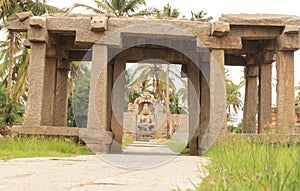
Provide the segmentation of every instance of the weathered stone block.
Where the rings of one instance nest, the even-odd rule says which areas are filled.
[[[18,13],[16,14],[19,20],[19,21],[23,21],[33,16],[34,16],[32,12],[30,11],[26,11],[28,12],[24,12]]]
[[[90,29],[93,31],[102,31],[107,30],[107,24],[108,18],[105,16],[95,16],[97,17],[92,17],[92,19],[90,25]]]
[[[48,40],[48,30],[47,32],[46,28],[42,28],[30,27],[28,30],[28,38],[30,42],[47,42]]]
[[[292,35],[282,35],[277,38],[277,46],[278,50],[285,51],[295,51],[299,49],[299,36],[295,34],[290,34]]]
[[[44,17],[35,16],[31,18],[30,17],[29,25],[32,27],[42,28],[46,28],[46,18]]]
[[[29,20],[26,20],[22,22],[17,20],[12,20],[14,21],[10,21],[8,26],[8,30],[15,32],[27,32],[29,23]]]
[[[212,36],[225,36],[229,33],[230,29],[230,27],[229,23],[220,21],[215,21],[217,22],[212,23],[212,30],[211,32]]]
[[[226,49],[224,50],[231,49],[242,49],[242,41],[240,37],[232,36],[221,37],[209,36],[204,36],[200,38],[197,38],[197,46],[203,47],[203,46],[210,49]]]
[[[286,25],[283,32],[285,34],[298,34],[299,33],[299,29],[297,25]]]

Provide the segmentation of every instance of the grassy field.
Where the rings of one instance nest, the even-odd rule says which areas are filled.
[[[0,159],[20,158],[29,157],[69,157],[79,155],[84,155],[93,154],[87,147],[82,145],[76,144],[72,142],[67,142],[60,138],[38,138],[33,136],[33,137],[26,138],[14,137],[16,138],[8,137],[5,139],[0,140]]]
[[[296,144],[290,145],[271,144],[254,142],[244,140],[234,139],[235,140],[230,140],[225,143],[217,143],[204,154],[211,159],[212,163],[208,168],[209,172],[209,176],[203,179],[203,182],[197,190],[218,190],[246,191],[250,190],[281,191],[300,190],[300,146]]]

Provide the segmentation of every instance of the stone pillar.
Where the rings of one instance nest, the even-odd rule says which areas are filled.
[[[270,128],[271,128],[272,122],[272,64],[268,63],[264,63],[262,61],[259,67],[259,99],[258,97],[259,101],[258,122],[258,133],[262,133],[267,131],[269,127]]]
[[[277,133],[282,134],[289,134],[294,132],[295,116],[294,90],[294,51],[281,51],[277,53],[276,61],[277,75],[277,88],[276,86],[277,94],[277,124],[276,129]]]
[[[107,65],[108,61],[108,51],[106,45],[101,45],[95,44],[94,46],[93,44],[92,64],[90,84],[89,100],[88,119],[87,127],[93,129],[103,129],[109,131],[110,129],[110,122],[107,121],[108,117],[106,112],[108,107],[107,87],[108,79]]]
[[[256,122],[257,106],[258,98],[257,100],[258,92],[258,87],[257,83],[258,79],[258,67],[253,64],[255,63],[250,63],[248,62],[245,68],[245,96],[244,101],[243,122],[243,133],[256,133]]]
[[[123,124],[124,103],[125,89],[125,74],[126,64],[123,59],[119,58],[114,59],[113,72],[113,80],[112,103],[111,127],[113,134],[113,142],[110,149],[110,152],[115,153],[120,153],[122,150],[122,146]]]
[[[42,107],[44,92],[44,84],[46,72],[45,70],[46,60],[46,43],[41,42],[37,42],[35,43],[31,43],[31,48],[30,61],[28,79],[28,97],[25,115],[24,126],[27,127],[39,127],[42,123],[42,117],[43,113],[42,111]]]
[[[208,124],[209,126],[210,114],[210,89],[208,83],[203,75],[201,75],[201,91],[200,89],[201,94],[201,98],[200,116],[200,135],[198,139],[198,144],[200,152],[201,154],[205,149],[204,147],[203,149],[201,144],[204,139],[205,134],[210,132],[207,132],[208,129],[209,131]]]
[[[228,132],[227,126],[226,109],[226,97],[225,76],[225,68],[224,70],[225,63],[225,59],[224,50],[211,50],[211,58],[210,63],[215,65],[210,67],[210,88],[211,92],[210,96],[212,96],[210,100],[210,107],[211,107],[210,111],[212,115],[213,119],[212,117],[210,123],[212,125],[210,128],[210,132],[215,139],[217,137],[216,133],[225,134]],[[220,117],[224,117],[221,131],[217,131],[218,127],[217,126],[221,123],[219,123],[217,118],[219,118]],[[224,81],[224,84],[221,84],[220,81]],[[224,113],[219,113],[221,112],[226,112]]]
[[[199,123],[201,122],[199,120],[200,118],[200,72],[199,68],[193,63],[191,62],[187,64],[187,74],[189,79],[188,84],[188,91],[189,99],[188,97],[189,111],[189,154],[192,155],[197,155],[199,154],[198,147],[198,139],[200,127]]]
[[[53,122],[54,118],[54,107],[55,95],[55,91],[56,83],[55,85],[56,80],[57,60],[56,58],[47,58],[45,68],[45,77],[44,84],[43,97],[42,104],[43,102],[42,111],[43,115],[42,116],[42,121],[41,125],[46,126],[51,126],[55,123]]]
[[[70,68],[70,61],[67,59],[61,59],[58,61],[56,79],[55,97],[54,118],[54,126],[67,126],[67,122],[68,102],[68,76]]]

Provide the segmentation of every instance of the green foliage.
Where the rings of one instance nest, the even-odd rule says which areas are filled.
[[[13,100],[9,100],[6,90],[4,88],[0,88],[0,125],[9,126],[11,126],[15,123],[20,123],[24,120],[23,119],[22,117],[24,113],[24,109],[23,105],[21,105],[12,101]]]
[[[231,124],[227,126],[228,128],[228,132],[237,133],[242,133],[242,125],[243,125],[240,121],[240,124],[239,122],[237,126],[236,126],[232,124]]]
[[[191,13],[191,19],[189,20],[193,21],[199,19],[204,19],[211,20],[214,18],[210,16],[211,17],[204,18],[207,16],[207,12],[201,11],[200,11],[196,13],[195,14],[192,10]]]
[[[90,74],[88,71],[87,73],[80,75],[75,79],[75,87],[72,95],[72,109],[73,107],[74,120],[76,121],[76,125],[79,127],[86,127],[87,125],[88,106],[89,102],[89,98],[90,80]]]
[[[232,122],[236,121],[235,120],[234,116],[242,106],[242,103],[240,89],[242,85],[236,85],[229,77],[229,71],[227,70],[225,70],[226,82],[225,80],[226,90],[226,103],[227,117],[227,121]]]
[[[134,141],[133,139],[129,137],[125,137],[124,139],[123,137],[122,144],[122,148],[125,149],[129,146],[128,145],[132,144]]]
[[[148,13],[146,11],[142,11],[137,13],[135,12],[141,7],[139,6],[143,6],[147,5],[145,0],[94,0],[95,5],[96,3],[97,8],[83,4],[79,3],[75,3],[73,7],[69,10],[71,10],[77,7],[82,7],[95,13],[102,14],[112,14],[118,17],[123,16],[143,15],[144,12],[144,14]]]
[[[62,138],[45,138],[41,137],[39,138],[35,136],[33,136],[26,138],[18,137],[12,138],[14,137],[8,137],[0,140],[0,160],[13,158],[36,157],[67,157],[79,155],[85,155],[94,154],[85,146],[79,145],[72,142],[67,142]]]
[[[163,10],[155,9],[154,8],[154,12],[155,18],[156,18],[160,19],[164,17],[169,17],[178,18],[180,14],[179,9],[174,8],[173,10],[171,6],[169,3],[163,7]]]
[[[300,149],[298,144],[290,145],[284,145],[253,142],[237,139],[235,139],[217,143],[205,153],[205,156],[210,158],[213,162],[209,168],[209,176],[203,179],[203,183],[199,186],[198,190],[276,190],[280,191],[285,190],[300,190]]]

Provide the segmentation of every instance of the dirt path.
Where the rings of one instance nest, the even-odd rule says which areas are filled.
[[[124,155],[105,155],[81,156],[70,158],[38,158],[16,159],[0,161],[0,190],[28,190],[75,191],[83,190],[94,191],[114,191],[123,190],[138,191],[155,190],[159,191],[170,190],[180,188],[181,190],[194,189],[193,184],[199,184],[201,181],[201,177],[205,176],[203,169],[209,163],[208,159],[195,156],[173,156],[170,160],[155,167],[148,166],[146,169],[138,170],[133,169],[137,166],[131,164],[143,164],[147,161],[155,161],[156,154],[146,155],[143,153],[144,158],[139,158],[140,154],[132,153],[133,150],[137,151],[140,147],[136,148],[129,148],[130,152]],[[126,169],[115,166],[125,165]],[[111,165],[103,160],[110,160]]]

